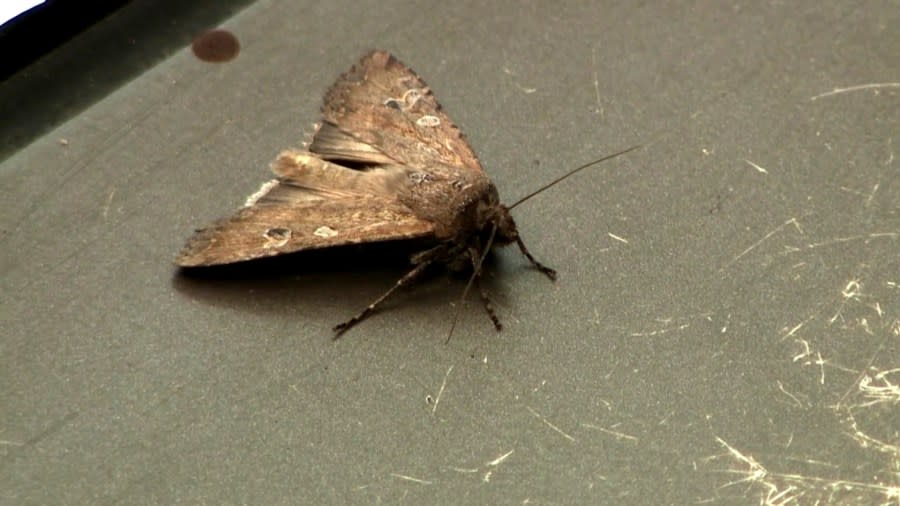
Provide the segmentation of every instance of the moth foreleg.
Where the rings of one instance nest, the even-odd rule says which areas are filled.
[[[530,253],[521,238],[516,235],[516,243],[523,254],[531,263],[531,264],[550,279],[555,281],[557,274],[555,270],[544,265],[537,261]]]
[[[402,277],[388,290],[380,296],[357,315],[342,323],[332,328],[335,333],[334,339],[338,338],[345,332],[366,318],[385,300],[396,290],[410,283],[424,271],[434,260],[429,258],[421,261],[411,270]]]
[[[475,283],[479,290],[482,303],[497,332],[502,331],[502,324],[497,317],[493,306],[486,290],[482,286],[480,282],[480,272],[475,279]]]
[[[498,332],[502,330],[502,325],[495,313],[494,309],[487,292],[480,282],[482,271],[480,264],[480,259],[482,255],[477,248],[472,247],[467,250],[474,269],[472,279],[479,291],[481,300],[484,307],[495,328]]]

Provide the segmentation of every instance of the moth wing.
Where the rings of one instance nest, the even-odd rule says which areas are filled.
[[[332,123],[324,122],[317,129],[309,148],[313,152],[325,159],[376,164],[393,163],[398,163],[395,159],[383,153],[376,147],[361,141],[341,130]]]
[[[376,50],[366,55],[346,73],[339,78],[326,94],[323,107],[323,121],[310,146],[310,151],[321,154],[325,159],[348,160],[385,164],[385,160],[419,169],[426,169],[437,163],[453,167],[482,171],[481,165],[459,129],[444,112],[426,83],[410,69],[387,52]]]
[[[355,196],[340,198],[315,198],[306,192],[298,199],[291,198],[292,189],[280,185],[280,199],[289,199],[281,204],[264,203],[243,208],[234,215],[197,232],[188,242],[176,259],[176,264],[186,267],[219,265],[299,251],[343,245],[430,236],[433,228],[430,222],[419,219],[401,205],[380,197]]]
[[[398,201],[396,194],[407,179],[407,169],[402,166],[385,166],[363,171],[355,170],[323,160],[311,154],[297,151],[284,151],[271,166],[280,179],[269,181],[235,214],[196,232],[176,258],[176,264],[185,267],[218,265],[305,250],[351,244],[431,236],[434,230],[433,223],[418,217],[407,207]]]

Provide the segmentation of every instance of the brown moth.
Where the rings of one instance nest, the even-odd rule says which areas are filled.
[[[277,178],[265,183],[237,213],[196,232],[175,260],[182,267],[212,266],[318,248],[401,239],[430,238],[436,245],[411,257],[413,267],[395,285],[357,315],[335,327],[336,337],[361,321],[398,288],[409,284],[431,264],[442,264],[455,271],[472,269],[470,284],[478,284],[482,263],[491,247],[515,243],[533,266],[553,280],[557,273],[534,259],[521,239],[509,209],[581,169],[636,148],[629,149],[578,168],[508,207],[500,203],[497,190],[460,131],[443,111],[427,85],[414,72],[385,51],[375,50],[367,54],[335,83],[325,96],[321,122],[307,151],[289,150],[282,152],[271,165]],[[479,288],[484,305],[497,331],[502,329],[484,290]]]

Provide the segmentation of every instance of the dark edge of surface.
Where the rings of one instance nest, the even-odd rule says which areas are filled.
[[[7,47],[14,41],[20,46],[43,38],[47,29],[65,24],[70,31],[97,22],[81,33],[59,33],[41,43],[48,47],[34,47],[33,51],[50,51],[6,79],[7,64],[12,69],[18,62],[6,60],[0,76],[0,114],[0,161],[4,160],[43,134],[84,110],[116,89],[188,45],[197,34],[216,25],[249,5],[252,0],[199,0],[188,2],[173,0],[135,0],[123,5],[123,0],[104,0],[93,5],[77,16],[59,6],[45,13],[27,14],[40,18],[19,20],[0,34],[0,43]],[[42,24],[41,34],[21,35],[21,31],[35,26],[35,22]],[[29,56],[23,52],[15,57],[23,63]],[[146,47],[156,47],[156,54],[147,52]],[[83,58],[85,54],[93,55],[88,59]],[[47,15],[54,19],[40,19]]]

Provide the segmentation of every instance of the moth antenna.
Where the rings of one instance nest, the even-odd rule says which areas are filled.
[[[449,343],[465,303],[466,297],[481,269],[484,261],[489,253],[495,237],[497,229],[497,224],[493,223],[489,237],[485,247],[475,266],[473,273],[470,277],[462,294],[447,338],[445,344]]]
[[[509,210],[550,188],[551,187],[573,175],[585,169],[600,163],[620,156],[643,147],[643,145],[636,145],[629,148],[601,158],[585,164],[574,169],[520,199],[508,207]]]

